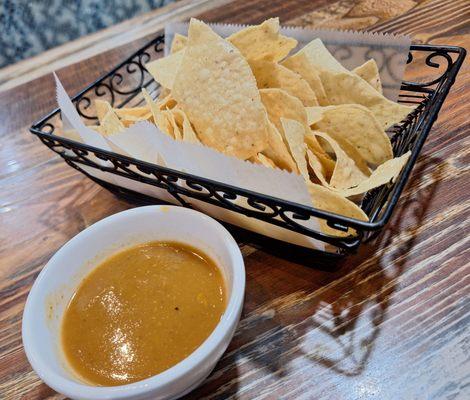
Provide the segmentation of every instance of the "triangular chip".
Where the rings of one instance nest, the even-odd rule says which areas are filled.
[[[373,165],[378,165],[394,157],[390,140],[383,129],[370,110],[363,106],[355,104],[346,104],[344,105],[324,107],[318,113],[317,121],[312,124],[312,128],[327,133],[335,139],[341,138],[353,145],[361,157],[367,162]]]
[[[250,65],[255,76],[257,83],[259,89],[270,88],[279,88],[296,97],[302,102],[304,106],[316,106],[318,103],[315,93],[307,82],[298,74],[272,61],[259,60],[250,62]]]
[[[257,158],[261,164],[268,168],[276,168],[276,165],[273,160],[266,156],[261,153],[258,153]]]
[[[329,101],[332,105],[349,104],[360,104],[370,109],[383,129],[385,130],[392,125],[403,120],[414,108],[396,103],[389,100],[379,93],[364,80],[352,72],[334,73],[327,71],[322,71],[320,75],[325,91]]]
[[[279,34],[279,18],[272,18],[265,21],[260,25],[248,27],[229,36],[227,40],[237,47],[246,59],[250,60],[264,60],[277,62],[286,57],[291,50],[297,46],[297,40]]]
[[[355,187],[344,190],[338,190],[338,193],[345,197],[349,197],[364,193],[372,189],[394,181],[400,173],[403,167],[407,162],[411,153],[408,152],[401,156],[387,161],[374,170],[370,177],[360,183]]]
[[[151,111],[153,117],[154,123],[162,132],[173,138],[174,139],[173,128],[169,119],[168,118],[159,107],[153,100],[150,95],[145,88],[142,88],[142,93],[147,104]]]
[[[356,67],[352,72],[356,73],[359,76],[367,82],[371,86],[380,93],[382,93],[382,86],[378,68],[376,61],[374,59],[370,59],[360,66]]]
[[[323,109],[324,111],[325,107],[306,107],[307,118],[307,122],[308,126],[310,126],[319,121],[322,119]]]
[[[324,171],[325,177],[329,180],[333,173],[336,163],[328,154],[322,147],[319,143],[315,135],[311,132],[307,132],[305,136],[305,142],[307,146],[316,156],[321,164]]]
[[[330,53],[321,40],[318,38],[313,40],[305,46],[297,53],[290,58],[293,58],[299,55],[305,55],[312,69],[314,69],[320,72],[325,71],[340,73],[341,72],[349,72],[346,68],[342,66],[340,62],[336,60],[334,56]]]
[[[150,74],[151,74],[155,81],[165,88],[172,89],[176,75],[180,67],[184,54],[184,49],[165,57],[163,57],[149,63],[145,64],[145,67]]]
[[[307,156],[308,162],[315,175],[323,186],[330,188],[329,182],[328,181],[327,174],[326,170],[320,160],[318,156],[315,154],[309,149],[307,149]]]
[[[319,104],[323,106],[328,105],[328,101],[320,78],[318,70],[312,67],[311,63],[310,63],[306,54],[298,53],[293,56],[289,57],[280,64],[284,66],[300,75],[310,86],[314,92],[319,103]]]
[[[143,106],[141,107],[117,108],[114,108],[114,112],[121,118],[134,117],[144,117],[149,113],[151,113],[150,108],[147,106]]]
[[[175,139],[176,140],[181,140],[183,139],[182,132],[181,132],[179,127],[176,122],[173,112],[170,110],[165,110],[161,112],[166,116],[170,123],[172,128],[172,132]]]
[[[189,120],[184,111],[178,108],[174,108],[176,109],[171,110],[174,116],[177,123],[182,129],[182,140],[193,143],[201,143],[197,136]]]
[[[306,181],[310,180],[307,167],[306,157],[306,153],[307,147],[304,142],[305,130],[304,125],[294,120],[281,118],[281,122],[283,129],[284,134],[288,144],[290,152],[296,163],[300,173]]]
[[[268,135],[268,145],[262,152],[273,161],[279,168],[286,170],[290,172],[298,172],[297,166],[292,157],[285,142],[284,141],[282,136],[276,127],[272,122],[269,122]]]
[[[196,130],[201,142],[221,152],[243,159],[247,159],[265,149],[267,139],[268,123],[253,74],[247,62],[236,48],[213,32],[209,27],[200,21],[191,18],[188,36],[188,42],[184,52],[184,56],[173,86],[172,95],[179,105],[185,112]]]
[[[186,46],[187,42],[187,37],[178,33],[177,32],[174,36],[171,46],[170,53],[172,54],[177,52],[181,50]]]
[[[282,125],[280,119],[281,117],[295,120],[301,123],[307,128],[307,115],[305,108],[300,100],[281,89],[274,88],[272,89],[260,89],[259,92],[260,93],[262,102],[268,114],[270,121],[273,122],[276,127],[279,131],[282,131]]]
[[[309,182],[308,187],[312,202],[314,207],[325,211],[352,218],[362,221],[368,221],[368,218],[364,211],[351,201],[332,191],[320,185]],[[350,228],[347,233],[330,227],[325,219],[319,219],[321,228],[324,233],[335,236],[343,237],[356,234],[355,230]]]
[[[333,149],[335,153],[336,159],[335,167],[330,181],[330,185],[338,189],[347,189],[357,185],[366,179],[369,175],[364,174],[358,167],[354,161],[347,155],[339,144],[326,133],[317,131],[312,131],[313,134],[328,142],[328,143]]]
[[[94,102],[95,108],[99,122],[101,123],[108,112],[113,110],[113,109],[109,102],[104,100],[96,99]]]
[[[126,128],[122,123],[119,118],[116,114],[113,109],[112,109],[107,112],[105,116],[101,122],[101,133],[106,136],[112,135],[122,131]]]

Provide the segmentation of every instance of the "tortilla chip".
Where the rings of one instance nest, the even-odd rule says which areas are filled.
[[[315,68],[313,68],[308,58],[305,54],[301,53],[297,53],[283,61],[281,65],[295,72],[305,79],[310,86],[314,92],[320,105],[325,106],[329,104],[320,78],[319,73]]]
[[[213,32],[209,27],[200,21],[191,18],[189,30],[187,47],[184,51],[184,56],[173,86],[172,95],[182,109],[187,115],[203,143],[223,153],[246,159],[259,153],[265,148],[268,134],[268,121],[260,97],[253,74],[247,62],[236,48]]]
[[[383,130],[385,130],[392,125],[401,121],[415,108],[392,102],[379,93],[364,80],[354,73],[349,72],[335,73],[328,71],[323,71],[319,74],[329,101],[332,105],[349,104],[360,104],[370,109],[380,124]]]
[[[314,207],[325,211],[360,220],[361,221],[368,221],[369,219],[362,209],[351,201],[332,191],[320,185],[309,182],[308,187],[309,191]],[[355,230],[350,228],[347,233],[336,229],[329,227],[325,219],[319,219],[320,225],[323,232],[330,235],[342,237],[348,236],[356,234]]]
[[[178,33],[175,33],[171,46],[170,53],[171,54],[175,53],[181,50],[186,47],[187,41],[187,37]]]
[[[374,59],[370,59],[360,66],[357,67],[352,71],[363,79],[371,86],[380,93],[383,93],[381,81],[377,64]]]
[[[312,132],[308,132],[305,136],[305,142],[313,154],[315,154],[321,164],[324,171],[325,177],[329,180],[333,173],[336,163],[328,154],[322,147],[315,136]]]
[[[173,128],[169,119],[168,118],[159,107],[153,100],[150,95],[145,88],[142,88],[142,93],[147,104],[151,111],[153,118],[154,124],[164,133],[173,138],[174,139]]]
[[[276,88],[271,89],[260,89],[259,91],[263,105],[266,109],[269,118],[280,132],[282,131],[282,125],[280,119],[281,117],[295,120],[301,123],[307,128],[307,114],[301,101],[297,98],[288,94],[286,91]]]
[[[151,74],[155,81],[165,88],[172,89],[176,75],[179,69],[184,56],[185,50],[181,50],[177,52],[165,57],[163,57],[149,63],[145,64],[145,67],[150,74]]]
[[[322,119],[323,109],[324,111],[325,107],[307,107],[305,108],[307,115],[307,122],[308,126],[311,126]]]
[[[175,139],[176,140],[183,140],[182,133],[176,122],[175,118],[172,111],[170,110],[164,110],[166,111],[162,111],[163,115],[168,119],[172,128],[172,132]]]
[[[304,142],[305,130],[304,125],[294,120],[287,119],[281,118],[281,122],[283,129],[283,131],[288,143],[290,152],[297,165],[298,169],[305,180],[308,181],[310,180],[308,171],[307,167],[306,156],[306,152],[307,148]]]
[[[171,110],[177,123],[181,127],[182,133],[182,140],[193,143],[201,143],[197,136],[187,116],[184,111],[178,108],[174,108],[176,109]]]
[[[173,109],[177,104],[177,102],[173,98],[171,93],[168,93],[167,95],[163,97],[159,96],[156,101],[157,108],[161,110],[169,109]]]
[[[284,90],[291,95],[300,99],[304,106],[314,106],[318,105],[318,102],[314,92],[306,81],[298,74],[274,62],[262,60],[250,62],[250,66],[255,76],[257,83],[259,89],[270,88],[278,88]]]
[[[325,107],[320,111],[318,111],[319,117],[317,121],[312,124],[312,128],[326,133],[333,137],[337,142],[340,138],[348,141],[357,151],[362,159],[373,165],[378,165],[393,158],[393,153],[390,140],[383,129],[370,110],[364,106],[353,104],[347,104],[343,105]]]
[[[101,127],[100,132],[105,136],[113,135],[122,131],[126,128],[122,123],[119,118],[116,114],[112,108],[105,115],[101,122]]]
[[[313,40],[305,46],[297,53],[293,57],[297,56],[299,54],[304,54],[310,65],[314,69],[320,72],[326,70],[326,71],[339,73],[344,72],[349,72],[338,60],[330,53],[321,40],[318,38]]]
[[[339,190],[338,193],[345,197],[349,197],[364,193],[374,188],[381,186],[390,182],[390,181],[394,182],[407,162],[412,152],[408,152],[401,156],[390,160],[389,160],[382,164],[372,173],[370,177],[360,183],[355,187],[344,190]]]
[[[260,25],[248,27],[229,36],[227,40],[237,47],[244,57],[248,60],[264,60],[277,62],[286,57],[291,50],[297,46],[297,40],[279,34],[279,18],[272,18],[265,21]]]
[[[147,106],[144,106],[140,107],[118,108],[113,109],[116,114],[121,118],[132,117],[143,117],[147,115],[149,113],[151,113],[150,108]]]
[[[330,186],[328,180],[329,178],[325,177],[327,173],[319,158],[309,149],[307,149],[307,157],[310,167],[323,186],[330,188]]]
[[[109,102],[104,100],[96,99],[94,101],[95,108],[99,122],[101,123],[108,112],[113,110],[113,109]]]
[[[328,142],[328,143],[334,150],[336,157],[336,161],[334,170],[329,183],[333,187],[339,189],[347,189],[357,185],[363,181],[366,180],[369,175],[364,174],[357,166],[353,159],[350,158],[339,144],[329,135],[323,132],[317,131],[312,131],[313,134]]]
[[[266,167],[269,168],[275,169],[276,167],[276,165],[273,160],[266,156],[261,153],[258,153],[257,158],[257,159],[259,162],[260,163]]]
[[[286,170],[290,172],[298,172],[297,167],[285,143],[281,134],[273,123],[269,121],[268,134],[268,141],[267,146],[262,152],[273,161],[279,168]]]

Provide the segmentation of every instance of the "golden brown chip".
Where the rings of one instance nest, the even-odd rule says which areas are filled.
[[[308,187],[314,207],[325,211],[360,220],[361,221],[368,221],[368,218],[364,211],[351,201],[332,191],[320,185],[308,183]],[[322,231],[327,234],[335,236],[343,237],[356,234],[355,230],[349,228],[348,232],[343,232],[328,226],[326,220],[319,219]]]
[[[304,125],[295,120],[281,118],[281,122],[283,129],[284,134],[288,144],[290,152],[297,165],[298,169],[300,173],[306,181],[310,180],[307,167],[306,157],[306,153],[307,147],[304,142],[305,130]]]
[[[287,56],[290,51],[297,46],[297,40],[284,36],[279,33],[279,18],[272,18],[265,21],[260,25],[248,27],[229,36],[227,40],[237,47],[244,57],[249,60],[264,60],[277,62]]]
[[[268,121],[260,97],[253,74],[247,62],[236,48],[213,32],[209,27],[200,21],[191,18],[187,45],[184,51],[184,56],[173,86],[172,95],[179,105],[185,112],[196,130],[201,142],[221,152],[244,159],[248,159],[262,151],[266,146],[268,131]]]
[[[317,106],[318,102],[315,93],[307,82],[298,74],[274,62],[262,60],[249,62],[255,76],[257,83],[259,89],[270,88],[278,88],[284,90],[291,95],[300,99],[304,106]]]
[[[374,59],[370,59],[360,66],[356,67],[352,72],[356,73],[359,76],[367,82],[371,86],[380,93],[382,94],[382,85],[377,64]]]

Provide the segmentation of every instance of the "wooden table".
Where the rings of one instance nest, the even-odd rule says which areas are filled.
[[[230,347],[208,380],[186,398],[295,399],[462,399],[470,397],[470,352],[469,245],[470,231],[468,114],[470,71],[468,61],[463,67],[433,129],[392,221],[377,240],[331,270],[321,270],[315,261],[299,259],[294,262],[274,255],[268,247],[258,249],[248,243],[241,243],[247,270],[246,299],[242,319]],[[68,45],[23,63],[0,73],[13,88],[0,94],[0,399],[26,399],[63,398],[40,381],[27,362],[21,343],[21,318],[25,301],[34,279],[52,254],[70,238],[99,219],[133,206],[120,200],[70,168],[28,132],[28,126],[55,105],[53,81],[47,67],[53,64],[69,93],[75,92],[143,43],[167,18],[186,18],[192,14],[209,21],[255,23],[271,16],[280,16],[282,24],[352,29],[411,34],[413,41],[466,46],[470,39],[468,20],[470,4],[464,0],[425,1],[399,0],[325,1],[246,0],[226,2],[216,1],[185,1]],[[67,67],[59,67],[78,59],[70,59],[70,47],[79,59],[126,41],[123,32],[130,29],[137,40]],[[414,70],[413,77],[424,79],[423,72]],[[29,76],[40,77],[25,83]]]

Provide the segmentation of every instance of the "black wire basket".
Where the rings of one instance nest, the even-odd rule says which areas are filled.
[[[68,139],[58,134],[62,126],[60,109],[56,109],[34,124],[29,130],[47,146],[62,157],[67,164],[81,172],[102,186],[114,193],[140,203],[163,203],[156,198],[118,186],[90,175],[85,169],[93,168],[166,190],[176,202],[185,207],[191,207],[191,199],[195,199],[305,235],[333,246],[337,254],[342,255],[355,251],[362,242],[368,240],[383,228],[390,219],[430,130],[464,60],[466,53],[464,48],[448,46],[411,45],[407,64],[419,63],[428,67],[428,74],[434,78],[427,82],[402,82],[398,102],[417,105],[415,109],[406,119],[389,130],[395,156],[399,156],[411,150],[411,156],[396,181],[370,191],[363,198],[361,207],[370,218],[368,222],[362,221],[272,197],[160,166],[97,148]],[[72,98],[79,115],[91,124],[97,121],[93,100],[98,98],[108,100],[113,107],[138,106],[144,102],[140,89],[145,88],[155,97],[159,94],[160,87],[146,70],[144,64],[162,55],[164,48],[164,35],[156,38],[119,65]],[[312,218],[322,219],[344,236],[329,235],[306,224]],[[353,228],[357,234],[344,237],[349,228]],[[96,159],[109,162],[101,163]]]

